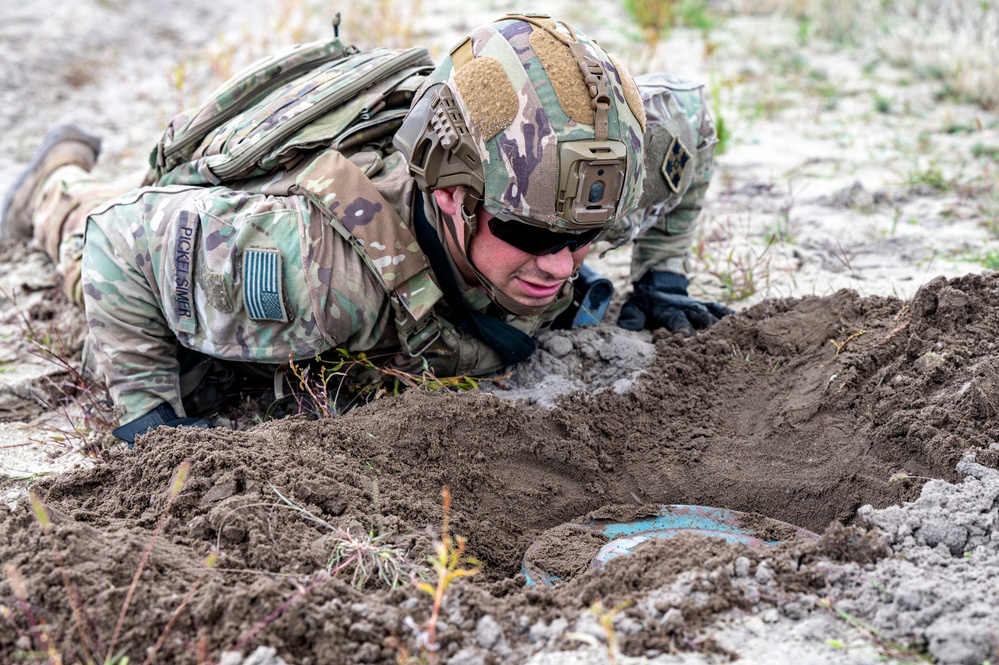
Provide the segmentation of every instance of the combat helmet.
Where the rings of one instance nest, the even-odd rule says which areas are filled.
[[[640,91],[624,66],[589,38],[562,22],[541,14],[510,14],[492,23],[478,28],[461,41],[429,76],[415,96],[409,113],[393,142],[404,155],[419,188],[426,192],[459,185],[464,187],[465,256],[477,224],[476,211],[480,205],[500,221],[524,224],[590,241],[635,207],[641,198],[644,167],[642,139],[646,121]],[[541,311],[518,303],[491,284],[468,260],[492,300],[511,313],[527,315]]]

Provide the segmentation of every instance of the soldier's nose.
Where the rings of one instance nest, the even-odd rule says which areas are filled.
[[[560,250],[552,254],[544,254],[536,257],[536,264],[538,268],[554,278],[563,280],[567,279],[573,274],[575,266],[573,254],[568,247],[564,247]]]

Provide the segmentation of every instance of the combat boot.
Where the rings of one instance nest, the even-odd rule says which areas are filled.
[[[101,139],[72,125],[61,125],[49,131],[30,163],[9,188],[5,195],[0,213],[0,238],[30,240],[33,235],[32,218],[36,195],[47,177],[60,167],[67,165],[76,165],[88,171],[92,169],[100,152]]]

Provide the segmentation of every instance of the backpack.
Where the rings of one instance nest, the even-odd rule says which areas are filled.
[[[217,88],[200,107],[175,116],[152,151],[144,185],[241,186],[251,180],[315,162],[325,169],[350,169],[349,177],[336,179],[339,184],[350,180],[353,193],[363,191],[374,200],[382,199],[377,190],[347,158],[361,146],[392,137],[409,111],[413,95],[434,67],[426,48],[359,50],[334,39],[297,45],[252,64]],[[305,195],[326,210],[329,225],[352,245],[378,279],[396,313],[396,325],[403,352],[416,356],[440,336],[440,322],[431,312],[442,294],[433,281],[429,265],[422,253],[400,264],[385,261],[386,250],[419,247],[412,230],[386,205],[382,208],[387,222],[348,230],[326,204],[337,196],[335,191],[310,183],[291,190]]]
[[[286,168],[304,154],[329,147],[342,151],[358,144],[394,134],[407,112],[414,92],[434,66],[425,48],[360,50],[334,39],[298,45],[252,64],[217,88],[199,108],[181,113],[172,119],[150,156],[150,169],[144,184],[169,185],[214,185],[232,183]]]

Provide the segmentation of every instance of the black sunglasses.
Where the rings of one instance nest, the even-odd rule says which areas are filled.
[[[491,233],[502,241],[524,252],[537,256],[548,254],[554,254],[568,246],[572,252],[591,243],[600,233],[602,229],[591,229],[580,233],[556,232],[521,222],[508,220],[501,220],[493,216],[488,222]]]

